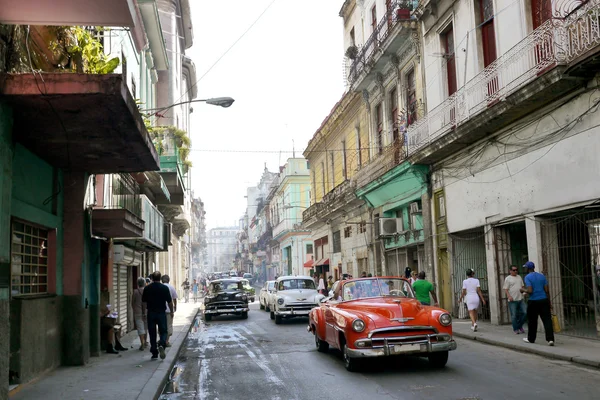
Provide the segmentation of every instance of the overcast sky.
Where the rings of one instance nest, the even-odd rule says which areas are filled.
[[[276,0],[256,24],[198,84],[198,99],[229,96],[237,101],[229,108],[221,108],[200,103],[194,104],[191,125],[192,188],[196,197],[201,197],[205,204],[208,228],[234,225],[246,209],[246,187],[256,185],[266,164],[270,171],[276,171],[291,155],[293,139],[298,156],[343,93],[343,27],[339,12],[344,0]],[[191,0],[194,35],[194,46],[186,52],[195,62],[198,80],[260,15],[273,0],[239,0],[219,1]],[[252,151],[241,153],[235,151]]]

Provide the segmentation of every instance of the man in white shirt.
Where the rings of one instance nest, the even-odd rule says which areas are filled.
[[[167,340],[166,347],[170,347],[171,345],[169,340],[173,333],[173,321],[174,315],[172,315],[176,312],[177,306],[177,298],[178,298],[176,290],[170,283],[170,277],[166,274],[161,276],[162,283],[168,287],[170,292],[173,304],[173,309],[171,311],[167,302],[166,309],[167,319],[168,335]]]
[[[524,286],[523,278],[518,273],[518,267],[513,264],[510,268],[510,275],[506,277],[503,286],[503,288],[507,296],[511,317],[513,330],[515,334],[525,333],[523,325],[527,317],[527,312],[526,307],[521,290]]]

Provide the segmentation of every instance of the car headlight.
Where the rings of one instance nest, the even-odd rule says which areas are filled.
[[[284,303],[284,299],[282,298],[278,298],[277,302],[279,306],[280,305],[283,305]]]
[[[363,332],[366,326],[364,321],[360,319],[357,319],[352,322],[352,326],[353,330],[357,332]]]
[[[440,315],[439,320],[440,324],[444,326],[448,326],[451,325],[452,321],[452,319],[451,315],[447,313],[444,313]]]

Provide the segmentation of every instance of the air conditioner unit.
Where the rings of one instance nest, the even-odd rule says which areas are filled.
[[[392,236],[398,233],[398,228],[402,229],[401,222],[401,218],[379,218],[379,236]]]
[[[421,213],[422,210],[419,207],[419,206],[418,202],[414,202],[410,204],[410,213],[412,214],[417,213]]]

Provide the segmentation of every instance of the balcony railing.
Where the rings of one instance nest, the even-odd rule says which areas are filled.
[[[382,148],[380,152],[367,164],[362,167],[355,175],[353,179],[356,183],[356,188],[361,188],[384,174],[405,160],[407,155],[406,148],[404,144],[404,138],[401,136],[390,144]],[[399,133],[401,135],[402,128]]]
[[[376,50],[381,47],[399,22],[408,21],[411,19],[411,13],[419,2],[415,0],[394,0],[391,4],[384,16],[380,21],[371,35],[360,49],[351,66],[348,75],[348,81],[351,85],[356,81],[376,53]]]
[[[600,44],[600,0],[591,0],[584,4],[579,0],[558,0],[552,3],[552,11],[542,11],[547,14],[551,12],[554,17],[546,21],[519,43],[492,63],[451,96],[418,121],[408,128],[407,133],[410,154],[414,153],[483,111],[495,104],[557,65],[565,65],[586,53]]]
[[[144,195],[140,195],[142,218],[145,222],[143,237],[144,239],[155,247],[160,249],[164,249],[167,247],[165,233],[165,221],[163,216],[147,197]]]
[[[106,175],[107,178],[110,177],[104,196],[101,208],[108,209],[123,209],[127,210],[138,217],[141,217],[141,201],[139,193],[139,186],[133,177],[130,174],[124,173],[122,174],[118,174]]]

